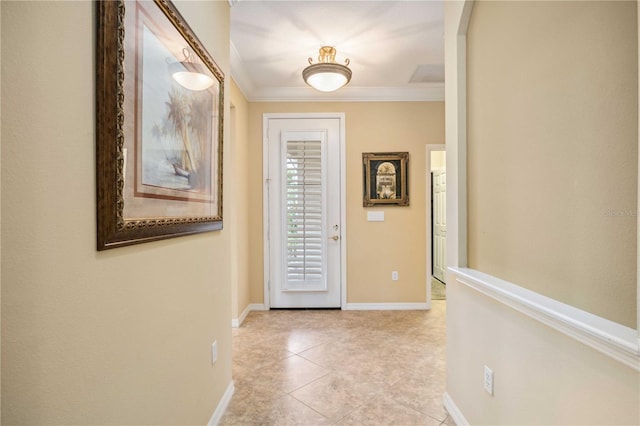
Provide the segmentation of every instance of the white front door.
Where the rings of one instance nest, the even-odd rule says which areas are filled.
[[[444,169],[433,171],[433,245],[434,249],[433,258],[433,276],[442,282],[446,284],[446,262],[445,258],[446,250],[446,173]]]
[[[341,214],[340,137],[340,118],[268,118],[267,131],[268,154],[266,176],[268,195],[267,245],[268,279],[267,283],[271,308],[286,308],[341,307],[341,241],[342,233]]]

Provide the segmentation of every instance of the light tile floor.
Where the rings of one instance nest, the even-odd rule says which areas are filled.
[[[394,311],[278,310],[250,313],[241,327],[233,330],[233,373],[235,393],[225,414],[221,420],[220,425],[398,425],[455,425],[441,405],[445,387],[445,301],[432,301],[432,311]]]

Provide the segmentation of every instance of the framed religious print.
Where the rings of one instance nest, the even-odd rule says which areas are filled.
[[[364,186],[363,197],[363,207],[383,205],[409,206],[408,179],[409,152],[390,152],[388,153],[363,153],[363,182]]]
[[[222,229],[222,163],[224,75],[218,66],[173,4],[167,0],[145,1],[97,1],[98,32],[97,43],[97,200],[98,250]]]

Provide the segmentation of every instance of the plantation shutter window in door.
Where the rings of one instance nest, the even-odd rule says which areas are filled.
[[[325,193],[326,171],[323,160],[325,153],[325,137],[309,139],[283,137],[283,147],[282,151],[284,164],[282,181],[283,222],[282,229],[283,234],[284,291],[323,291],[327,290],[326,267]]]

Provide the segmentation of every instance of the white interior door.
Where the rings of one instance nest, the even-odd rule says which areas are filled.
[[[446,284],[446,261],[445,257],[446,251],[446,173],[444,169],[433,171],[433,245],[434,249],[433,258],[433,276],[442,282]]]
[[[341,237],[340,122],[339,118],[269,118],[268,123],[268,169],[267,173],[268,191],[268,285],[270,306],[276,308],[341,307]]]

